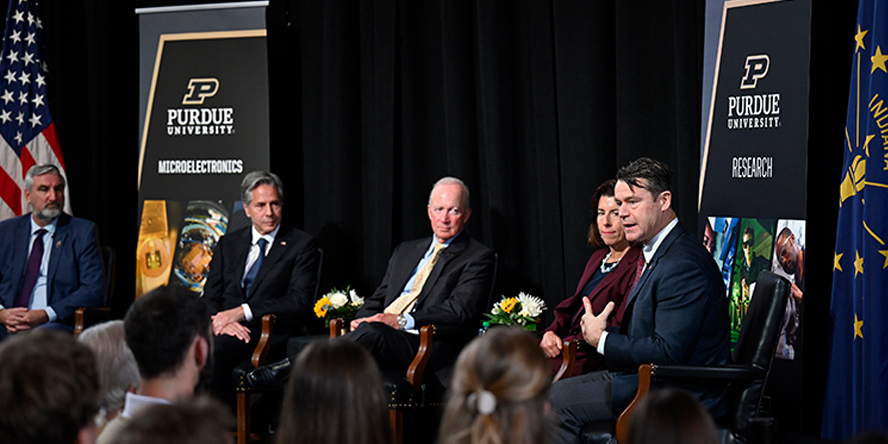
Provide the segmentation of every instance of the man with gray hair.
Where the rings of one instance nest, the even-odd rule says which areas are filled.
[[[97,423],[101,427],[120,413],[124,406],[125,395],[129,392],[134,392],[142,385],[138,365],[132,352],[126,343],[123,320],[112,320],[86,329],[76,339],[91,349],[95,353],[99,380],[99,396],[101,408]]]
[[[104,297],[103,269],[96,225],[88,220],[73,217],[63,212],[65,200],[65,179],[55,165],[35,165],[26,173],[24,195],[33,212],[0,223],[0,325],[0,341],[8,334],[27,330],[41,325],[73,331],[74,312],[78,308],[102,305]]]
[[[491,250],[468,235],[463,229],[471,214],[468,187],[456,177],[444,177],[435,184],[430,194],[427,210],[434,236],[401,243],[394,251],[382,282],[373,295],[367,298],[350,326],[352,331],[345,335],[370,351],[382,369],[407,370],[419,347],[418,329],[422,326],[435,325],[436,333],[428,368],[443,377],[451,368],[464,344],[476,335],[482,313],[486,310],[493,279],[495,260]],[[290,371],[290,361],[286,360],[254,370],[249,376],[253,384],[262,387],[282,385]]]
[[[265,314],[274,313],[278,318],[272,343],[272,353],[283,357],[287,338],[301,327],[299,321],[312,312],[319,262],[318,244],[314,237],[300,230],[281,223],[284,194],[283,186],[278,176],[272,173],[258,171],[247,174],[242,182],[242,197],[245,211],[252,223],[250,227],[230,232],[221,238],[215,248],[203,294],[212,320],[215,361],[211,389],[214,395],[223,401],[229,399],[231,374],[235,367],[250,356],[259,339],[261,331],[261,319]]]

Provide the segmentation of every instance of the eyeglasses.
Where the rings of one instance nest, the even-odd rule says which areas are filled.
[[[751,239],[748,240],[743,242],[742,244],[743,248],[749,248],[753,246],[753,240]]]

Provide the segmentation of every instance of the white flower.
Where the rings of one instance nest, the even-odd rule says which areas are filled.
[[[344,293],[336,291],[338,292],[331,293],[328,297],[328,299],[333,307],[337,309],[343,306],[348,303],[348,299]]]
[[[364,302],[364,298],[357,295],[356,291],[352,289],[352,290],[349,291],[349,296],[351,300],[352,305],[357,306],[362,306]]]
[[[517,298],[521,305],[522,309],[519,314],[521,316],[538,317],[546,308],[545,301],[537,297],[520,292]]]

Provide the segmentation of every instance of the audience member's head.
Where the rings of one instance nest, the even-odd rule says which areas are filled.
[[[202,370],[207,367],[211,352],[210,321],[205,304],[200,297],[184,288],[171,286],[158,288],[142,296],[131,305],[124,320],[126,341],[134,356],[142,378],[142,391],[150,390],[157,381],[177,382],[181,391],[175,397],[192,395],[194,387],[203,374]],[[145,393],[152,396],[163,397],[156,394]]]
[[[489,443],[536,444],[547,441],[546,425],[547,395],[551,382],[549,366],[534,337],[529,333],[517,327],[498,327],[472,341],[459,356],[442,423],[439,443],[444,444],[485,444]]]
[[[133,355],[125,341],[124,322],[120,320],[115,320],[91,327],[85,330],[79,335],[78,340],[92,350],[96,357],[100,390],[99,394],[100,402],[104,415],[100,422],[111,419],[122,410],[126,392],[139,388],[141,381],[138,366]]]
[[[13,443],[69,444],[73,443],[90,444],[95,440],[96,430],[94,419],[99,409],[99,385],[94,355],[87,347],[77,342],[70,334],[42,329],[18,335],[7,340],[0,347],[0,430],[0,443]]]
[[[392,442],[392,436],[387,407],[377,364],[367,351],[349,339],[338,338],[328,341],[314,342],[301,352],[294,363],[280,420],[277,442],[281,444],[383,444]]]
[[[690,393],[676,389],[663,389],[650,392],[638,405],[633,412],[630,422],[627,440],[627,444],[717,444],[721,442],[713,421],[705,407]]]
[[[233,444],[235,421],[228,409],[213,399],[205,396],[182,400],[172,404],[159,404],[151,405],[141,410],[128,422],[117,436],[115,442],[125,444]]]

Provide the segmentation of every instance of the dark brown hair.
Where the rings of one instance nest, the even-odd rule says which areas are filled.
[[[384,392],[377,364],[367,351],[349,339],[336,338],[328,341],[318,341],[311,344],[299,354],[294,363],[281,416],[276,442],[282,444],[388,444],[392,442],[392,434]]]
[[[0,348],[0,437],[0,443],[31,443],[70,444],[76,440],[80,431],[93,421],[99,407],[99,387],[95,356],[86,346],[77,342],[69,333],[44,329],[38,329],[32,332],[20,333],[6,340]]]
[[[672,191],[672,170],[666,163],[646,157],[642,157],[619,169],[616,176],[616,180],[624,182],[632,188],[638,187],[650,191],[655,201],[661,193],[665,191]],[[677,196],[672,192],[672,199],[671,208],[677,208]]]
[[[627,444],[719,444],[720,440],[713,421],[705,407],[691,393],[681,390],[669,388],[650,392],[638,405],[631,418],[627,440]]]
[[[116,437],[116,442],[130,444],[217,444],[234,443],[234,435],[231,431],[235,426],[235,418],[220,402],[206,396],[196,398],[190,398],[171,404],[159,404],[148,406],[140,411],[130,420]]]
[[[592,209],[595,216],[589,228],[587,239],[590,245],[597,248],[605,247],[606,245],[603,240],[599,231],[597,223],[597,210],[601,197],[613,197],[615,193],[614,189],[616,181],[612,179],[605,182],[596,189],[592,202]]]

